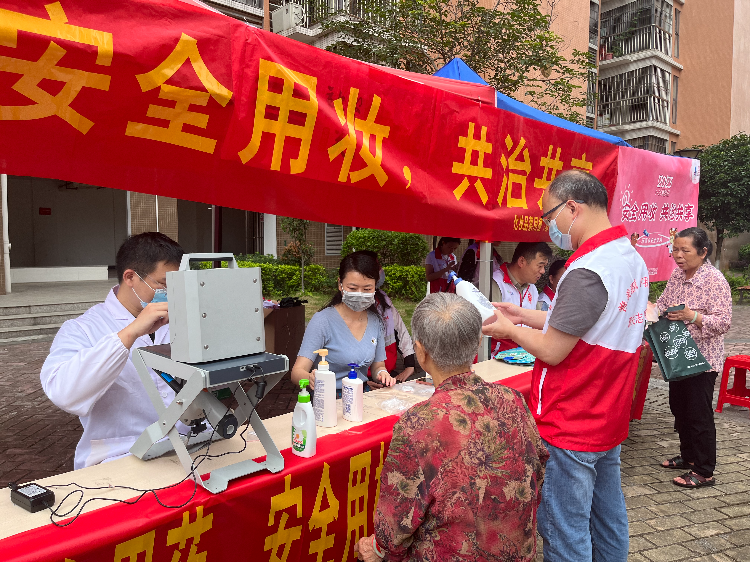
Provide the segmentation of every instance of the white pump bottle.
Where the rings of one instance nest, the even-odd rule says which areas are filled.
[[[313,403],[316,425],[323,427],[335,427],[337,423],[336,392],[336,376],[334,372],[329,370],[329,363],[325,360],[329,350],[324,349],[315,350],[321,357],[315,376]]]

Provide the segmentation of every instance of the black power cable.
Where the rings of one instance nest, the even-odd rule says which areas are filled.
[[[79,488],[65,495],[56,508],[44,503],[50,511],[50,522],[57,527],[66,528],[78,519],[88,503],[95,501],[104,501],[129,505],[134,505],[147,495],[152,494],[158,504],[166,509],[181,509],[190,503],[197,493],[198,485],[197,480],[193,478],[194,485],[192,495],[184,502],[177,505],[168,505],[162,502],[157,493],[178,486],[190,478],[194,476],[195,472],[202,462],[207,459],[219,458],[231,454],[239,454],[245,451],[248,445],[245,434],[249,427],[251,418],[255,411],[256,405],[252,407],[245,423],[245,427],[240,434],[244,444],[239,451],[230,451],[216,455],[208,454],[217,428],[212,427],[212,431],[206,445],[202,446],[192,453],[194,454],[206,447],[206,452],[194,458],[191,464],[191,470],[183,479],[176,483],[159,488],[149,489],[140,489],[122,485],[92,487],[81,485],[74,482],[60,485],[49,485],[48,488],[75,486]],[[97,497],[91,498],[82,503],[85,496],[84,490],[108,490],[115,489],[130,490],[141,494],[132,500]],[[75,505],[64,513],[59,512],[66,500],[76,494],[81,494]],[[63,519],[69,516],[76,512],[70,521],[61,524],[53,518]],[[262,372],[262,367],[252,364],[253,374],[258,367]],[[223,417],[229,413],[232,407],[228,407]],[[203,410],[204,417],[208,418],[205,410]],[[236,398],[236,389],[232,395]],[[261,382],[265,385],[265,377]]]

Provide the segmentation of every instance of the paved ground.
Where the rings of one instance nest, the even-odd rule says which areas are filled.
[[[667,386],[653,369],[643,420],[632,422],[630,436],[622,446],[623,486],[630,521],[631,553],[629,560],[634,562],[691,561],[737,562],[750,560],[750,416],[746,408],[725,407],[724,412],[716,415],[719,443],[716,487],[697,490],[684,490],[671,485],[671,478],[680,473],[658,468],[659,461],[678,452],[678,443],[667,401]],[[81,432],[78,419],[56,409],[45,397],[39,384],[39,372],[49,349],[50,341],[0,346],[0,487],[10,481],[28,481],[72,470],[73,452]],[[750,354],[750,306],[734,307],[733,326],[726,339],[727,355]],[[292,410],[296,400],[296,390],[287,377],[262,401],[259,412],[263,419]]]

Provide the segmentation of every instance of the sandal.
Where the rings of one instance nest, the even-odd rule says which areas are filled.
[[[675,469],[685,469],[690,468],[690,465],[684,461],[680,455],[678,455],[666,461],[668,464],[665,466],[662,462],[659,466],[662,468]]]
[[[690,471],[680,476],[686,483],[677,482],[674,478],[672,482],[674,485],[687,488],[697,488],[705,486],[713,486],[716,482],[714,478],[706,478],[692,471]]]

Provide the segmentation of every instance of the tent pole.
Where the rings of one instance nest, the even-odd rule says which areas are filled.
[[[479,290],[489,299],[490,293],[492,270],[492,243],[487,241],[483,241],[479,243],[480,252],[479,267]],[[490,345],[491,339],[487,336],[483,336],[479,357],[480,362],[490,359]]]
[[[8,193],[7,174],[0,174],[0,181],[2,201],[2,225],[3,247],[4,269],[5,294],[10,294],[12,285],[10,265],[10,248],[8,222]]]

